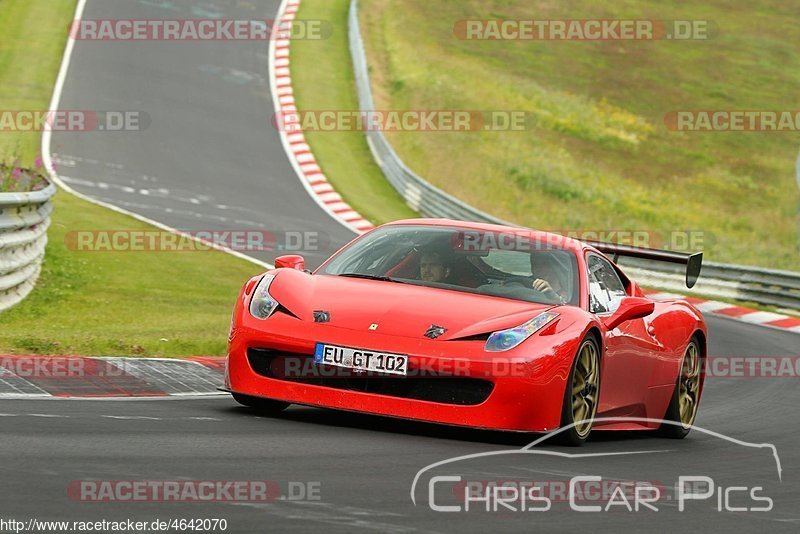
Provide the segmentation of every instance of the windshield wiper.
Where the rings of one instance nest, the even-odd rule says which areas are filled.
[[[357,273],[344,273],[337,275],[342,277],[357,278],[373,280],[390,282],[399,283],[405,283],[405,282],[385,276],[374,275]]]

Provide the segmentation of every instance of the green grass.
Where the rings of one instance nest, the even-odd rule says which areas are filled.
[[[359,110],[347,39],[347,19],[349,2],[345,0],[303,0],[298,15],[299,19],[330,21],[334,31],[329,39],[293,41],[291,51],[291,68],[295,100],[299,110]],[[306,137],[324,173],[346,202],[367,219],[376,224],[399,219],[418,216],[403,200],[387,181],[374,161],[362,132],[308,132]]]
[[[0,110],[44,111],[48,109],[67,34],[67,29],[75,10],[76,0],[0,0],[0,90]],[[0,160],[11,163],[17,156],[24,166],[32,167],[39,151],[40,136],[38,132],[12,132],[0,131]]]
[[[91,204],[65,193],[58,193],[42,274],[33,293],[21,304],[0,314],[0,354],[157,356],[172,357],[224,354],[231,310],[239,288],[250,277],[263,269],[255,265],[220,252],[81,252],[70,250],[64,239],[71,230],[151,230],[155,228],[128,217]],[[47,110],[60,62],[68,25],[74,12],[75,1],[31,0],[0,0],[0,109]],[[0,153],[11,159],[20,154],[23,164],[31,166],[35,159],[40,141],[38,133],[0,133]]]
[[[408,165],[427,180],[486,212],[526,226],[558,230],[647,230],[663,236],[675,231],[703,231],[706,260],[798,270],[798,212],[800,197],[794,173],[798,147],[797,133],[674,132],[667,129],[663,116],[674,110],[800,110],[800,57],[795,52],[800,33],[789,6],[777,0],[756,3],[711,1],[690,6],[673,0],[657,3],[633,0],[602,4],[574,0],[535,4],[505,0],[464,0],[456,2],[361,0],[361,16],[377,109],[527,110],[530,120],[524,132],[388,133],[388,138]],[[710,19],[717,31],[708,41],[604,42],[518,42],[458,40],[452,35],[455,20],[478,19]],[[350,64],[339,53],[318,62],[325,72]],[[340,24],[344,0],[324,3]],[[334,181],[347,174],[335,166],[328,171]],[[342,180],[345,197],[359,191]],[[307,8],[306,18],[325,11]],[[300,87],[307,79],[295,76]]]
[[[263,270],[258,266],[217,251],[177,252],[104,252],[71,250],[66,243],[67,232],[81,230],[153,230],[153,227],[112,211],[91,204],[65,193],[58,193],[42,274],[33,292],[22,303],[0,315],[0,353],[19,354],[62,354],[173,357],[200,355],[224,355],[231,311],[239,289],[248,278]]]

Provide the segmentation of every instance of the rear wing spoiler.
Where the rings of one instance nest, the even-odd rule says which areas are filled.
[[[685,283],[688,288],[692,288],[696,283],[699,277],[702,265],[703,253],[701,252],[690,254],[663,250],[643,248],[617,244],[593,241],[583,241],[607,255],[613,255],[615,263],[619,256],[630,257],[685,265]]]

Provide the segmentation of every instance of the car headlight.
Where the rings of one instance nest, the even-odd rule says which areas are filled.
[[[520,344],[533,334],[548,324],[560,315],[558,313],[550,312],[543,312],[532,319],[518,326],[513,328],[495,332],[490,335],[485,345],[485,350],[491,352],[500,352],[512,349]]]
[[[250,302],[249,310],[251,315],[255,318],[265,320],[276,310],[279,304],[269,293],[269,288],[276,275],[266,274],[259,282],[254,292]]]

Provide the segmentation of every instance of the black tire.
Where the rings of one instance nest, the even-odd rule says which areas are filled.
[[[290,404],[285,402],[264,398],[245,395],[237,393],[231,393],[235,401],[242,405],[253,409],[264,414],[278,414],[290,406]]]
[[[593,420],[596,415],[600,389],[600,359],[600,350],[594,335],[588,334],[581,342],[575,356],[569,376],[562,405],[561,428],[569,427],[555,436],[558,442],[570,446],[582,446],[590,435],[593,424]],[[584,367],[578,368],[582,355],[587,348],[595,355],[595,364],[596,380],[591,386],[591,390],[584,396],[584,389],[577,393],[585,398],[593,397],[593,404],[587,416],[582,417],[579,421],[587,421],[589,425],[580,423],[576,425],[574,403],[575,394],[574,393],[576,372],[580,373],[585,371]],[[588,383],[584,379],[584,384]]]
[[[688,435],[696,417],[697,405],[702,388],[701,383],[704,370],[705,357],[702,353],[700,343],[697,336],[693,336],[686,348],[679,373],[677,377],[673,394],[664,417],[664,421],[657,431],[661,436],[673,439],[683,439]],[[693,411],[688,419],[686,414],[681,415],[681,399],[682,391],[686,391],[686,384],[681,382],[691,378],[687,373],[687,362],[692,348],[696,351],[697,363],[697,369],[688,369],[692,374],[696,373],[697,382],[694,399]]]

